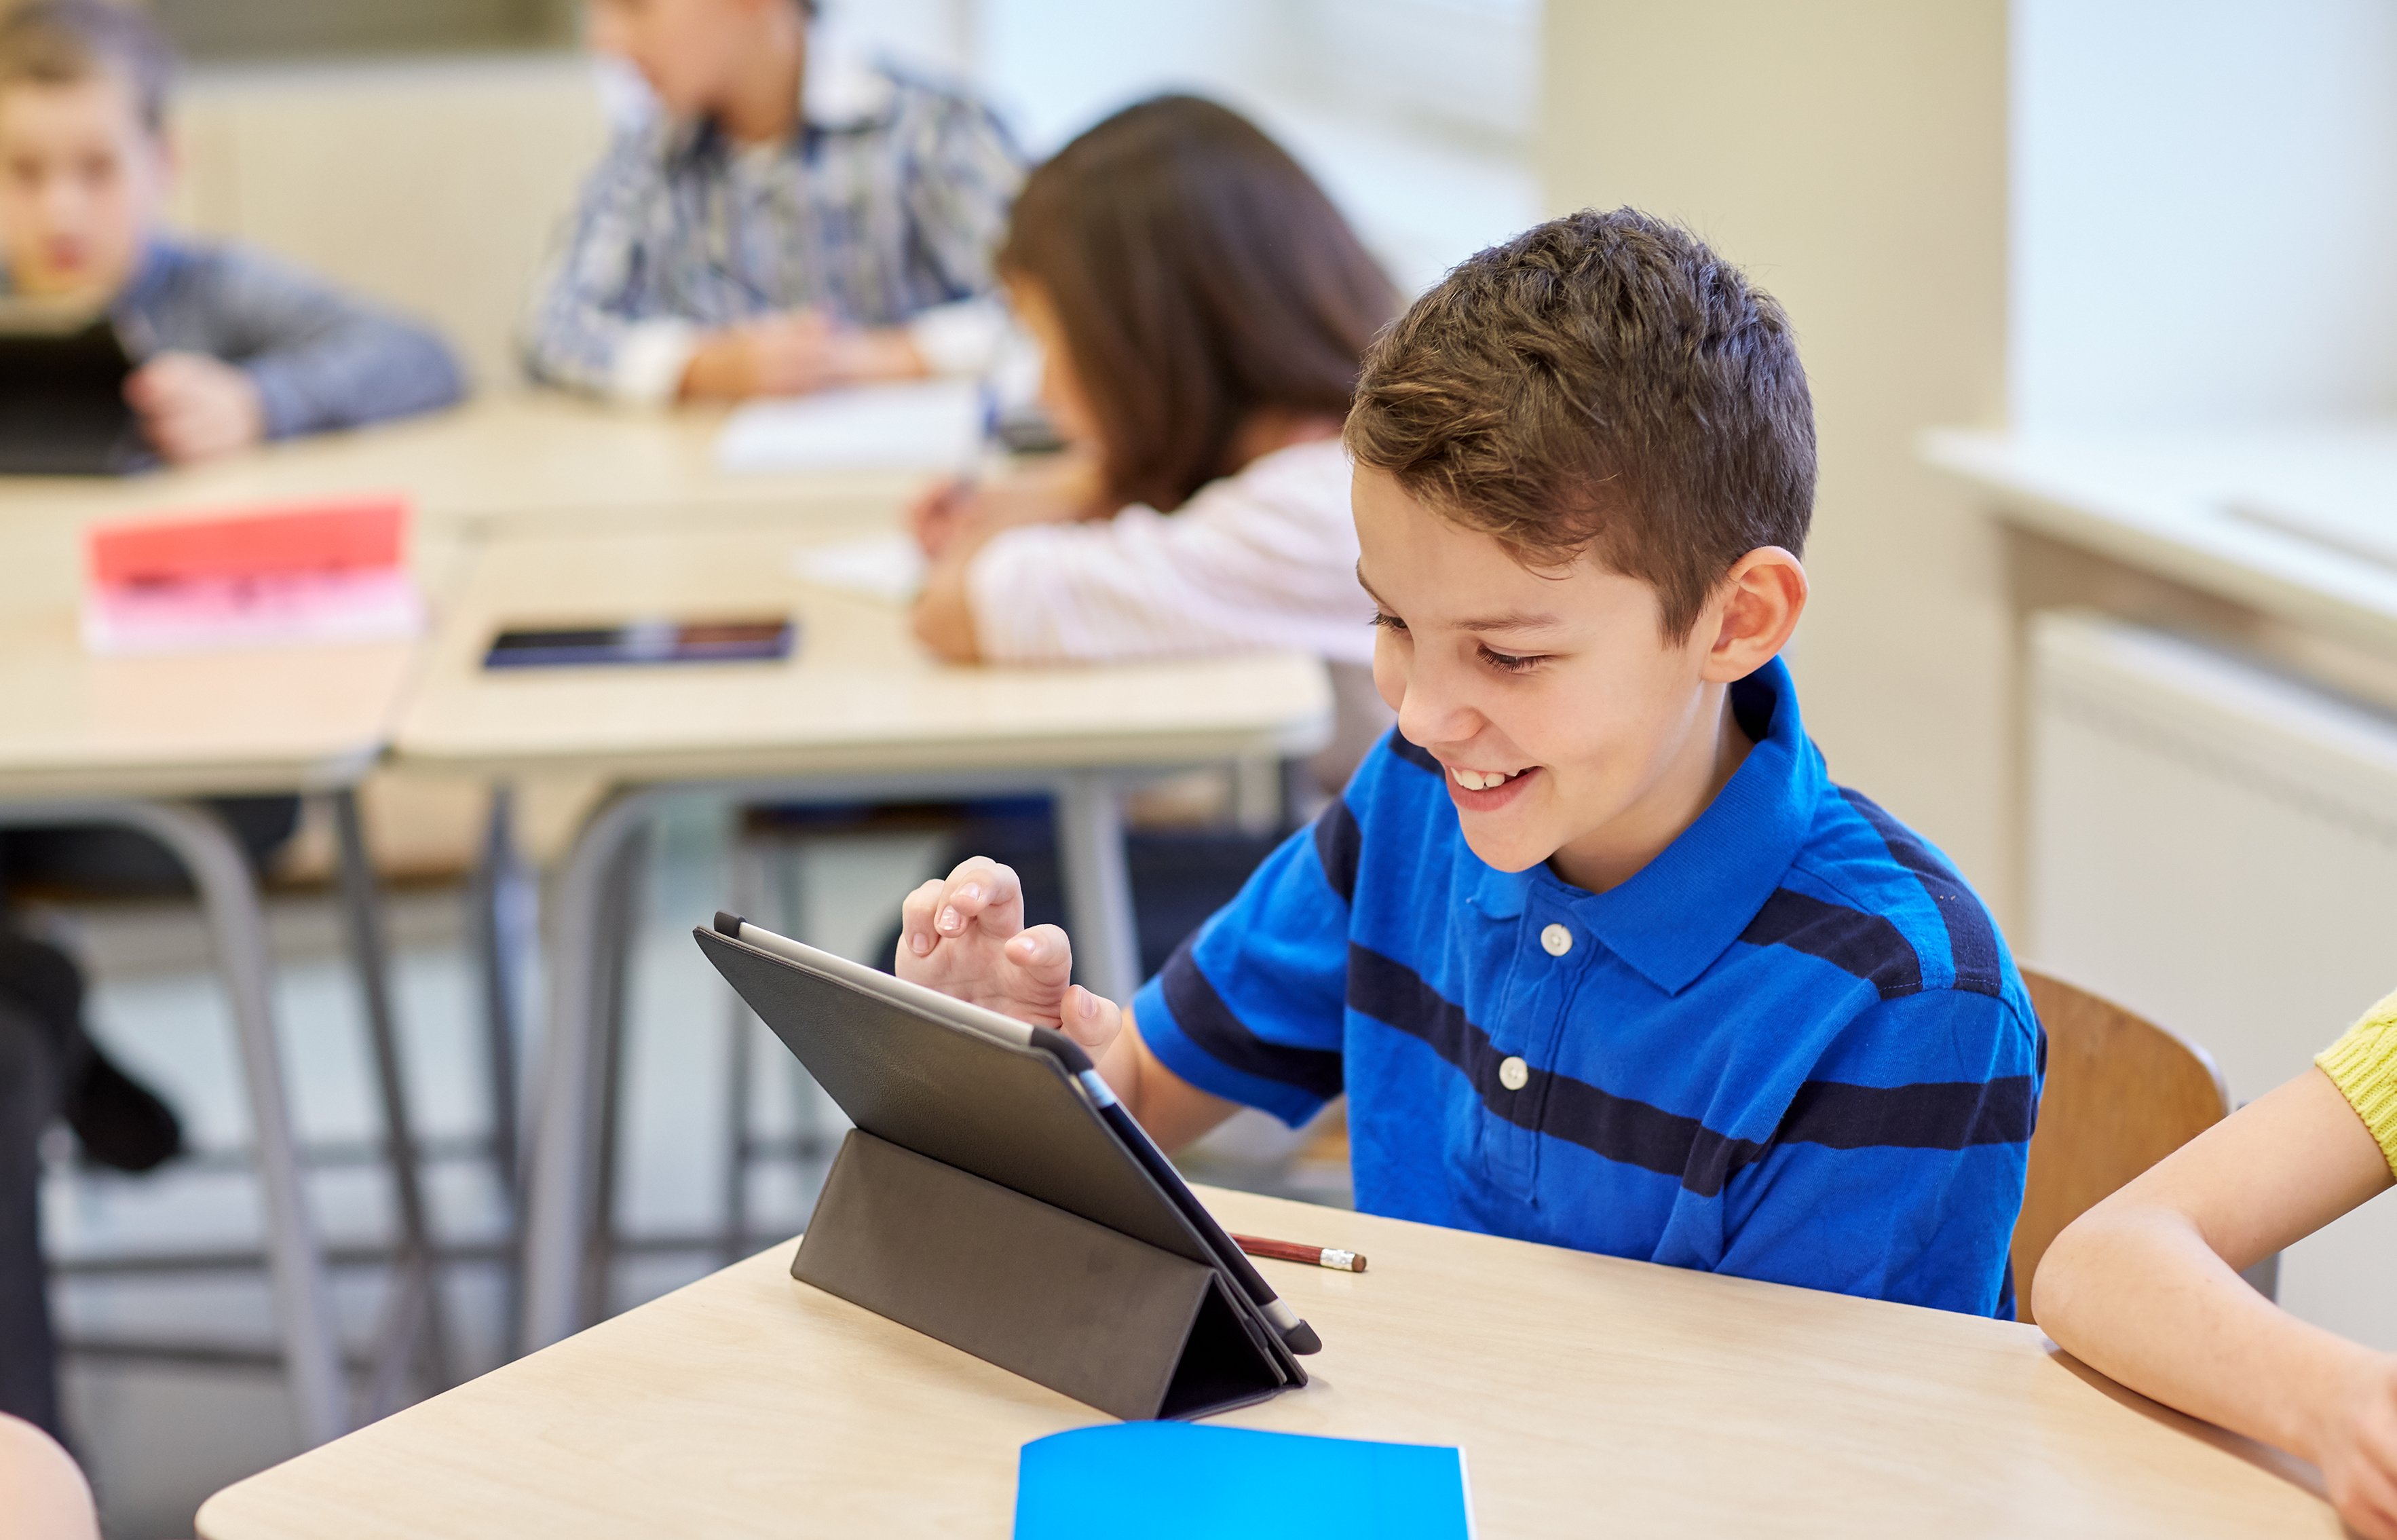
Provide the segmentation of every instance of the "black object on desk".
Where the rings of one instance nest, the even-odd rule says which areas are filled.
[[[106,317],[67,317],[47,307],[20,303],[0,304],[0,475],[118,475],[146,468],[157,462],[124,395],[125,382],[136,366],[114,323]]]
[[[486,669],[559,666],[772,661],[789,656],[796,643],[796,625],[788,616],[702,622],[653,620],[566,627],[505,629],[493,639],[483,661]]]
[[[1120,1418],[1192,1418],[1243,1405],[1307,1381],[1292,1352],[1320,1346],[1227,1239],[1134,1125],[1129,1140],[1087,1088],[1088,1056],[1055,1031],[1026,1026],[723,916],[693,934],[711,961],[856,1125],[840,1148],[792,1266],[792,1276]]]

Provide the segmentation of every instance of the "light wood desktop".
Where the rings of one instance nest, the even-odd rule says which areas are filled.
[[[787,521],[821,510],[847,512],[884,508],[927,478],[921,471],[877,470],[733,473],[716,469],[714,445],[728,413],[713,407],[654,411],[619,408],[557,393],[496,393],[430,416],[272,445],[209,464],[121,478],[0,478],[0,519],[27,509],[59,510],[89,519],[355,492],[407,491],[426,525],[470,535],[491,528],[573,529],[688,525],[692,519]]]
[[[395,743],[402,762],[489,775],[537,766],[607,772],[623,779],[857,773],[1036,767],[1164,765],[1305,749],[1318,739],[1328,697],[1319,664],[1285,653],[1095,667],[944,667],[908,636],[904,609],[881,597],[803,582],[795,566],[802,547],[888,532],[891,504],[876,516],[812,520],[803,532],[751,528],[492,539],[477,547],[449,606]],[[499,628],[652,617],[692,618],[796,615],[800,636],[793,657],[780,663],[484,671],[480,660]]]
[[[1633,1263],[1233,1193],[1202,1191],[1229,1227],[1360,1250],[1371,1261],[1362,1276],[1265,1262],[1272,1281],[1325,1338],[1308,1386],[1219,1419],[1233,1426],[1463,1447],[1481,1536],[1640,1534],[2336,1536],[2341,1530],[2325,1504],[2270,1467],[2275,1457],[2156,1408],[2068,1361],[2033,1328]],[[197,1516],[207,1540],[299,1540],[299,1536],[739,1535],[1004,1536],[1011,1531],[1017,1450],[1027,1440],[1104,1420],[1089,1409],[789,1279],[785,1244],[215,1495]]]
[[[319,793],[332,802],[341,839],[347,916],[378,1050],[390,1049],[390,1017],[370,881],[351,796],[386,744],[417,649],[412,642],[262,648],[143,656],[95,657],[83,647],[78,619],[86,517],[70,508],[29,506],[10,490],[0,502],[0,826],[84,824],[131,826],[167,844],[194,879],[225,981],[256,1137],[279,1330],[302,1438],[315,1442],[349,1426],[323,1253],[303,1199],[296,1137],[283,1089],[265,924],[248,861],[219,819],[188,799],[224,793]],[[417,546],[417,569],[434,582],[455,560],[456,542],[435,537]],[[405,1105],[395,1076],[383,1080],[384,1104],[407,1149]],[[399,1179],[414,1191],[413,1159],[402,1159]]]
[[[609,915],[619,912],[633,844],[663,800],[707,795],[725,804],[1045,793],[1055,797],[1065,902],[1077,942],[1077,976],[1107,995],[1127,997],[1139,974],[1116,781],[1119,775],[1311,752],[1329,731],[1330,692],[1319,662],[1280,653],[1104,667],[960,668],[938,665],[908,636],[904,608],[888,599],[802,583],[795,563],[802,538],[788,528],[718,525],[667,533],[496,536],[480,545],[444,615],[424,675],[395,737],[395,763],[419,770],[501,778],[529,770],[574,770],[606,779],[618,788],[580,830],[546,903],[549,978],[526,1215],[523,1346],[540,1346],[567,1335],[596,1311],[584,1274],[586,1239],[596,1222],[600,1075]],[[800,634],[794,656],[779,663],[485,671],[480,662],[495,632],[514,624],[795,615]],[[889,533],[893,506],[886,502],[877,518],[810,519],[810,542]]]

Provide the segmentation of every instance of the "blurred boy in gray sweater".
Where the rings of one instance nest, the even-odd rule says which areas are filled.
[[[170,462],[203,460],[269,439],[340,428],[449,405],[462,394],[460,371],[443,341],[423,328],[376,310],[293,268],[248,249],[167,234],[158,227],[175,167],[163,127],[172,53],[148,17],[129,7],[98,0],[35,0],[0,20],[0,294],[106,307],[143,364],[127,382],[127,394],[153,446]]]

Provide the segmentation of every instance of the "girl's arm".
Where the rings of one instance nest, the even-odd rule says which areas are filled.
[[[2377,1352],[2292,1317],[2244,1283],[2238,1271],[2293,1243],[2391,1186],[2390,1163],[2337,1085],[2313,1068],[2211,1129],[2082,1215],[2047,1251],[2033,1282],[2033,1309],[2040,1325],[2074,1355],[2135,1389],[2194,1415],[2296,1453],[2320,1466],[2341,1517],[2372,1540],[2397,1540],[2397,1355]]]

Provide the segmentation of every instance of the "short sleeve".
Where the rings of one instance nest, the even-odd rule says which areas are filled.
[[[2389,1162],[2393,1175],[2397,1173],[2397,993],[2376,1004],[2342,1038],[2316,1057],[2316,1064],[2334,1081],[2369,1130]]]
[[[1356,826],[1336,798],[1317,824],[1292,836],[1258,868],[1236,898],[1183,944],[1136,997],[1135,1019],[1144,1041],[1168,1069],[1199,1090],[1268,1112],[1297,1128],[1344,1088],[1342,1036],[1345,1014],[1348,903],[1326,874],[1326,854],[1336,864]]]

